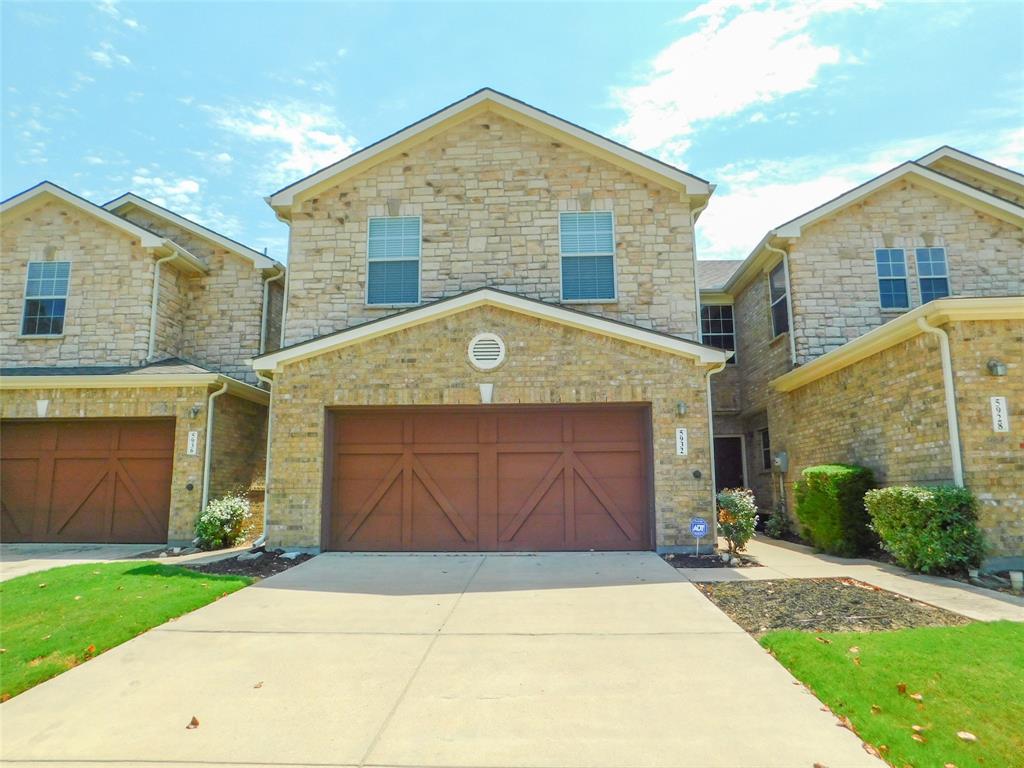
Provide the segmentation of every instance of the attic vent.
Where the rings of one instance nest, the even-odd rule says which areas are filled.
[[[506,350],[503,340],[494,333],[482,333],[477,335],[471,340],[468,350],[469,359],[472,365],[481,370],[491,370],[500,365],[505,360]]]

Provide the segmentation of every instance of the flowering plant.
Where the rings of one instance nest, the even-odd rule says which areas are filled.
[[[245,533],[244,522],[250,513],[250,502],[239,494],[228,494],[220,498],[210,501],[198,516],[195,525],[195,532],[199,547],[205,550],[220,549],[235,544]]]
[[[718,519],[720,533],[728,542],[729,552],[734,554],[742,550],[753,535],[758,518],[756,505],[753,492],[749,489],[739,488],[737,489],[724,489],[717,496],[719,506]]]

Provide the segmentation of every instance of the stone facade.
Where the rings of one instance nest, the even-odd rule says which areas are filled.
[[[784,481],[788,492],[805,467],[822,463],[843,462],[871,467],[880,486],[952,484],[953,474],[938,341],[928,334],[921,334],[782,395],[770,412],[770,427],[775,449],[788,451],[790,462]],[[976,321],[947,324],[953,361],[965,484],[980,500],[980,518],[991,556],[1024,556],[1024,453],[1019,445],[1024,426],[1024,321]],[[989,397],[1004,395],[1010,404],[1010,432],[993,432]],[[994,357],[1008,364],[1007,377],[992,377],[985,364]]]
[[[976,188],[1019,205],[1024,205],[1024,193],[1019,186],[995,177],[947,157],[931,163],[929,167],[943,174]]]
[[[365,305],[368,217],[389,215],[389,199],[396,199],[400,216],[422,216],[421,296],[423,303],[480,287],[497,288],[557,304],[560,296],[559,212],[581,210],[580,193],[591,194],[590,210],[614,210],[618,301],[578,305],[578,309],[690,338],[697,338],[692,230],[688,205],[677,192],[629,173],[619,167],[565,145],[505,117],[487,113],[471,117],[414,147],[296,205],[291,217],[286,345],[393,313],[394,309]]]
[[[252,509],[248,528],[255,537],[262,532],[265,478],[267,407],[261,404],[226,394],[214,400],[213,455],[210,485],[210,498],[215,499],[227,493],[239,493],[249,499]]]
[[[709,466],[706,392],[702,366],[689,359],[501,309],[482,306],[361,343],[287,364],[275,376],[273,391],[273,455],[270,494],[270,539],[272,546],[320,546],[325,409],[338,406],[401,405],[467,405],[480,403],[479,382],[494,383],[494,404],[650,403],[653,423],[656,544],[660,546],[693,545],[687,528],[690,516],[709,513],[712,495]],[[498,369],[480,373],[468,363],[466,351],[469,340],[482,330],[500,334],[508,347],[507,359]],[[675,428],[688,427],[690,448],[686,458],[675,454]],[[677,402],[687,403],[686,416],[677,416]]]

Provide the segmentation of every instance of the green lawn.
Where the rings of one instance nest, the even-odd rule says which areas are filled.
[[[201,574],[181,567],[139,561],[66,566],[27,575],[0,583],[0,688],[0,701],[16,695],[170,619],[187,613],[251,583],[248,577]]]
[[[790,631],[773,632],[760,640],[796,677],[809,686],[838,716],[847,716],[862,739],[879,748],[887,761],[897,767],[941,768],[949,762],[959,768],[999,768],[1024,765],[1024,624],[997,622],[945,628],[922,628],[888,632],[819,634]],[[976,735],[976,743],[965,743],[956,735],[961,730]],[[914,725],[920,726],[924,743],[914,740]],[[920,703],[910,696],[920,693]]]

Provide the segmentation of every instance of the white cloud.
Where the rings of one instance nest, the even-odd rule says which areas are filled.
[[[88,55],[91,60],[97,64],[105,68],[111,68],[116,65],[123,66],[128,66],[132,63],[129,57],[118,52],[111,42],[101,42],[99,49],[88,51]]]
[[[229,153],[225,152],[215,154],[212,158],[213,161],[219,163],[230,163],[233,158]]]
[[[336,53],[336,56],[340,58],[346,56],[348,52],[346,48],[339,48]]]
[[[205,107],[214,117],[217,126],[254,143],[265,143],[274,146],[268,163],[263,164],[261,182],[273,185],[280,185],[295,180],[351,154],[357,144],[356,138],[344,134],[345,126],[329,107],[291,102],[283,104],[267,104],[233,109]]]
[[[200,180],[192,178],[179,178],[158,176],[152,171],[144,166],[136,169],[131,178],[132,189],[142,196],[158,204],[186,215],[183,211],[196,209],[197,205],[197,198],[201,189]]]
[[[138,31],[143,29],[137,19],[123,16],[117,6],[115,0],[102,0],[94,7],[101,13],[107,16],[114,21],[119,22],[130,29]]]
[[[697,225],[699,259],[746,257],[768,231],[800,215],[903,162],[915,159],[944,144],[953,145],[1001,165],[1013,168],[1024,168],[1024,128],[992,133],[979,139],[978,134],[965,132],[949,135],[923,137],[872,148],[855,148],[841,155],[798,156],[776,160],[750,160],[731,163],[709,174],[719,187]]]
[[[690,137],[701,123],[738,114],[749,108],[765,105],[792,94],[813,88],[823,68],[857,60],[836,46],[817,42],[811,28],[815,20],[832,14],[877,8],[881,0],[796,0],[790,3],[778,3],[773,0],[710,0],[683,17],[682,23],[699,25],[656,55],[642,83],[613,89],[613,100],[626,111],[626,119],[615,130],[624,141],[642,150],[661,149],[663,153],[677,157],[690,145]]]
[[[105,163],[104,159],[98,156],[94,155],[88,155],[83,158],[84,162],[90,165],[104,165]]]

